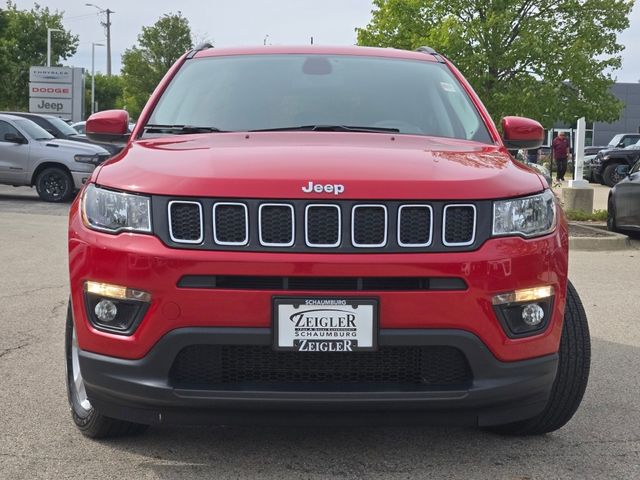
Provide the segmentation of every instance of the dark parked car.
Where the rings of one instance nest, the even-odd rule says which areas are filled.
[[[625,177],[619,173],[618,166],[624,165],[630,168],[640,159],[640,140],[639,142],[626,148],[605,150],[600,151],[592,162],[592,173],[595,181],[612,187]]]
[[[32,121],[55,137],[55,138],[69,140],[85,143],[97,144],[94,142],[84,135],[80,135],[77,130],[72,127],[62,119],[53,115],[40,114],[24,112],[1,112],[16,116],[26,118]],[[122,148],[115,145],[107,144],[101,144],[99,145],[113,155],[119,152]]]
[[[640,233],[640,160],[630,169],[625,165],[617,166],[618,174],[624,178],[613,187],[609,195],[607,225],[609,230],[614,231],[628,231]]]

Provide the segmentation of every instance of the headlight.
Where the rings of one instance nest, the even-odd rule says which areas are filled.
[[[150,204],[150,198],[146,196],[120,192],[104,189],[91,184],[86,187],[82,201],[82,216],[84,224],[89,228],[112,233],[124,231],[131,231],[147,233],[151,231]]]
[[[556,204],[554,195],[551,190],[547,189],[543,193],[532,196],[494,202],[493,231],[493,236],[512,235],[519,235],[530,237],[544,235],[554,230],[556,226]]]

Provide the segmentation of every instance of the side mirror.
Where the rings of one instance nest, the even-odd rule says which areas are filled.
[[[23,144],[27,143],[27,140],[23,137],[14,133],[5,133],[4,138],[5,141],[7,142],[19,144]]]
[[[501,123],[503,134],[503,142],[506,148],[510,150],[527,149],[534,149],[540,147],[544,140],[544,130],[540,123],[534,120],[522,117],[508,116],[503,118]]]
[[[126,144],[129,140],[130,134],[128,130],[129,118],[128,112],[124,110],[108,110],[96,113],[90,116],[86,123],[85,130],[87,137],[95,142],[122,145]]]
[[[629,166],[627,165],[618,165],[615,170],[615,172],[618,176],[623,177],[624,177],[628,176],[629,172]]]

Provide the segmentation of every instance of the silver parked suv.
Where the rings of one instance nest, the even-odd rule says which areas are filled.
[[[110,156],[109,152],[100,146],[58,139],[30,120],[7,114],[0,114],[0,183],[16,186],[35,186],[40,197],[45,201],[56,202],[64,201],[70,198],[76,190],[80,189],[95,167],[94,163],[82,163],[75,160],[76,154],[88,158],[95,158],[95,163]]]

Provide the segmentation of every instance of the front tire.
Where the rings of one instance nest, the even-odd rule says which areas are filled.
[[[35,184],[37,192],[41,199],[48,202],[63,202],[71,198],[74,192],[74,184],[71,175],[64,169],[57,167],[49,167],[41,171],[37,176]]]
[[[616,172],[616,168],[622,164],[616,163],[607,166],[604,170],[603,175],[603,179],[605,184],[610,187],[614,186],[624,178]]]
[[[548,402],[543,412],[528,420],[492,427],[491,430],[497,433],[511,435],[537,435],[552,432],[564,426],[573,416],[581,403],[588,381],[591,352],[590,338],[587,317],[578,294],[570,281],[567,288],[567,299],[565,309],[564,321],[559,352],[559,361],[557,373]]]
[[[120,420],[104,416],[93,408],[87,396],[80,368],[78,355],[79,349],[72,314],[71,304],[69,303],[66,322],[65,335],[66,379],[68,398],[72,419],[79,430],[86,436],[92,438],[102,438],[133,435],[144,432],[149,426]]]

